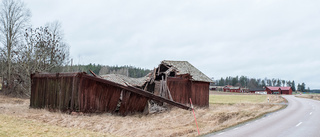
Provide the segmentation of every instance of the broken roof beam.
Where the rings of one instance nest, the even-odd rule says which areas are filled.
[[[187,106],[180,103],[176,102],[170,100],[153,94],[145,91],[141,89],[134,87],[130,86],[126,86],[107,80],[101,78],[95,77],[88,75],[83,75],[83,77],[90,79],[95,80],[99,82],[107,84],[114,85],[118,87],[120,87],[124,89],[132,92],[143,96],[156,101],[164,102],[177,107],[188,110],[191,110],[191,108]]]

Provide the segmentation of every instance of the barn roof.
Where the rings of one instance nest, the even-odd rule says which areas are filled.
[[[192,76],[192,80],[195,81],[209,82],[213,82],[213,80],[212,80],[207,76],[187,61],[173,61],[165,60],[160,63],[168,66],[172,67],[176,70],[176,74],[178,75],[189,74]]]
[[[231,87],[228,89],[240,89],[240,87]]]
[[[290,90],[291,88],[292,87],[266,87],[269,88],[271,90],[278,90],[280,88],[280,90]]]
[[[290,87],[280,87],[281,90],[290,90],[292,88]]]
[[[273,90],[277,90],[281,87],[267,87],[268,89]]]
[[[104,79],[117,83],[122,85],[127,86],[129,85],[130,86],[140,87],[144,85],[147,81],[149,78],[149,77],[133,78],[118,74],[109,74],[105,75],[100,76]]]

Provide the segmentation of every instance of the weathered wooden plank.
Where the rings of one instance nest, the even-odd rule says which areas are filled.
[[[129,103],[129,101],[131,92],[127,91],[124,91],[123,94],[123,96],[121,104],[119,111],[120,114],[122,115],[126,115],[128,113],[127,109],[128,109],[130,101]]]
[[[99,78],[94,77],[89,75],[83,75],[84,78],[86,78],[98,81],[102,83],[113,85],[124,89],[140,95],[147,97],[147,98],[162,102],[168,103],[169,104],[180,108],[189,110],[191,108],[187,106],[180,103],[175,102],[159,96],[153,95],[155,94],[150,93],[138,88],[130,86],[126,86],[118,84],[119,83],[114,83],[114,82]]]

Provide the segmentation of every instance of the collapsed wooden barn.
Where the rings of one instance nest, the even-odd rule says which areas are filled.
[[[214,82],[212,80],[192,65],[186,61],[173,61],[163,60],[157,68],[156,67],[151,75],[150,73],[150,81],[143,87],[148,91],[160,96],[167,98],[180,103],[190,105],[190,97],[194,105],[201,107],[209,107],[209,88],[210,82]]]
[[[109,80],[96,77],[83,73],[36,73],[31,75],[32,84],[31,85],[31,89],[30,108],[46,108],[50,110],[58,110],[64,112],[83,112],[87,113],[98,112],[102,112],[117,113],[121,115],[125,115],[138,112],[144,112],[148,105],[148,100],[153,100],[159,102],[163,102],[184,109],[190,109],[188,106],[172,101],[135,87],[129,84],[120,84]]]

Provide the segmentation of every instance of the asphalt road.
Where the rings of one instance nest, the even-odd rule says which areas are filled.
[[[209,135],[209,136],[220,137],[320,137],[320,101],[308,99],[294,97],[293,95],[286,95],[282,97],[287,99],[289,104],[287,108],[271,114],[251,122],[249,122],[237,127]]]

